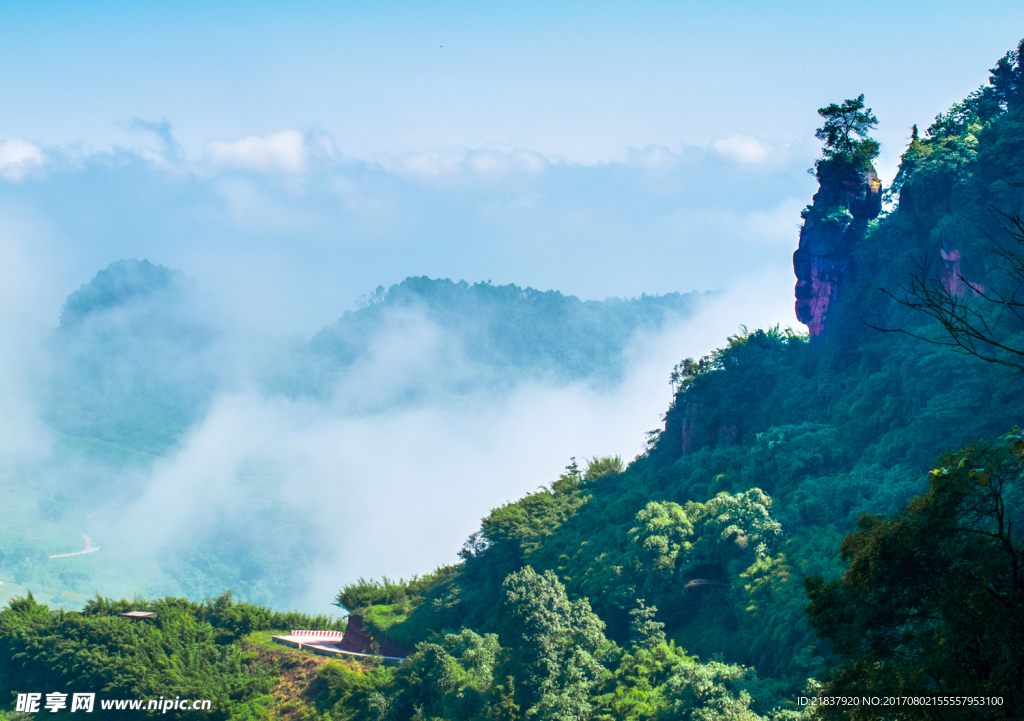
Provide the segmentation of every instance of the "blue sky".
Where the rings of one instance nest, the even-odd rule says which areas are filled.
[[[1024,7],[1017,1],[991,1],[968,12],[954,2],[766,3],[439,2],[366,4],[340,3],[5,3],[0,31],[0,183],[5,252],[20,257],[21,303],[52,323],[63,297],[112,260],[136,255],[177,267],[217,287],[223,300],[281,331],[309,332],[335,317],[360,294],[416,274],[551,287],[588,297],[715,288],[745,282],[768,269],[785,276],[801,208],[815,189],[805,171],[815,156],[816,107],[864,92],[880,119],[881,173],[891,177],[913,122],[923,124],[986,80],[986,70],[1024,34]]]
[[[802,139],[814,125],[817,106],[863,91],[886,125],[880,133],[886,141],[903,138],[910,123],[927,120],[985,80],[985,70],[1024,33],[1024,9],[1019,2],[994,0],[965,11],[962,2],[868,2],[855,3],[786,2],[674,3],[531,2],[307,3],[70,2],[5,3],[0,46],[5,101],[0,134],[53,144],[129,142],[125,130],[133,118],[170,121],[186,150],[197,153],[208,141],[267,134],[285,127],[322,129],[337,138],[342,151],[357,156],[451,146],[509,145],[584,161],[621,159],[630,147],[704,142],[739,132],[784,142]]]

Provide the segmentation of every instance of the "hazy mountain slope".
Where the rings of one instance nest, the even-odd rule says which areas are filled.
[[[480,375],[480,381],[504,387],[526,378],[552,377],[560,381],[589,380],[604,384],[620,379],[624,364],[623,349],[638,331],[656,332],[672,321],[690,315],[701,298],[696,293],[594,301],[585,301],[557,292],[482,283],[471,284],[419,277],[409,278],[385,291],[381,286],[359,311],[345,313],[335,324],[318,332],[308,347],[344,366],[354,363],[370,344],[389,317],[401,312],[420,313],[425,320],[453,337],[470,368],[470,373]]]

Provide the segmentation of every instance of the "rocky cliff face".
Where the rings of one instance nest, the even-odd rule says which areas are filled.
[[[819,187],[811,205],[803,211],[804,224],[801,228],[799,246],[793,257],[794,269],[798,280],[795,289],[797,318],[808,327],[812,339],[825,333],[829,310],[844,288],[854,277],[852,250],[864,239],[869,220],[877,217],[881,209],[881,184],[873,167],[868,163],[846,162],[837,159],[819,162],[817,172]]]
[[[362,615],[353,614],[349,616],[344,636],[338,646],[340,650],[362,653],[378,653],[382,655],[401,658],[406,657],[411,653],[411,648],[403,644],[398,643],[387,637],[380,634],[375,638],[371,631],[364,625]]]

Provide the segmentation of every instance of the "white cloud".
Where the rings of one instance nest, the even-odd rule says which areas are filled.
[[[751,136],[741,135],[733,135],[728,137],[714,140],[711,147],[717,152],[737,162],[745,164],[763,164],[774,154],[772,146]]]
[[[413,182],[430,184],[485,180],[494,182],[503,180],[512,176],[538,176],[551,164],[550,160],[540,153],[522,150],[507,151],[487,149],[470,150],[462,149],[410,153],[387,160],[384,164],[386,170]]]
[[[583,166],[537,152],[498,147],[410,153],[361,162],[348,157],[325,134],[289,130],[263,137],[211,144],[201,159],[182,156],[174,167],[147,160],[131,149],[44,148],[46,177],[3,203],[54,227],[47,243],[25,246],[25,253],[61,280],[63,292],[51,305],[55,315],[61,299],[108,262],[124,257],[145,257],[192,273],[250,323],[279,332],[312,332],[331,321],[361,293],[415,275],[512,282],[593,298],[721,287],[743,269],[776,262],[790,269],[789,254],[796,245],[799,203],[775,211],[790,198],[810,199],[815,181],[806,174],[811,147],[776,144],[771,160],[759,165],[737,163],[709,146],[648,146],[635,151],[624,161]],[[651,263],[651,258],[687,258],[687,263]],[[80,202],[70,214],[64,193]],[[234,272],[224,277],[224,263]]]
[[[287,203],[281,203],[278,199],[267,194],[261,186],[249,178],[228,178],[219,178],[214,187],[221,198],[232,221],[236,226],[248,232],[263,231],[294,232],[310,225],[309,219],[296,207]]]
[[[44,157],[40,149],[36,146],[19,139],[10,139],[0,145],[0,175],[12,180],[20,180],[33,167],[43,163]]]
[[[728,207],[683,208],[666,215],[662,226],[668,231],[686,237],[706,237],[729,248],[731,253],[746,253],[755,249],[789,250],[797,247],[801,221],[800,213],[806,202],[796,198],[789,198],[768,209],[747,211]],[[701,258],[708,268],[711,258]],[[693,251],[699,254],[700,246],[693,246]],[[715,254],[726,252],[720,248]],[[744,263],[741,267],[746,268],[748,264]]]
[[[210,305],[231,318],[234,330],[309,333],[334,319],[355,295],[413,274],[515,283],[592,297],[735,286],[747,295],[730,297],[666,334],[636,341],[627,378],[615,390],[531,383],[500,396],[475,395],[434,403],[465,369],[448,350],[455,341],[410,311],[387,317],[387,332],[366,347],[366,360],[336,377],[337,396],[330,402],[296,402],[247,390],[247,371],[223,371],[224,393],[179,448],[154,466],[133,505],[107,508],[116,521],[96,525],[95,539],[114,557],[133,549],[150,563],[132,577],[161,580],[160,550],[196,543],[211,533],[258,534],[252,548],[297,562],[296,583],[324,584],[309,595],[307,607],[321,608],[343,582],[365,575],[409,575],[450,559],[487,510],[555,478],[570,457],[619,452],[631,459],[668,404],[667,372],[679,358],[707,353],[740,325],[793,324],[791,253],[796,244],[799,209],[814,189],[794,148],[777,146],[768,164],[740,165],[713,148],[648,146],[621,162],[581,166],[531,152],[487,149],[407,154],[374,164],[348,161],[315,134],[282,133],[209,146],[207,156],[135,194],[124,188],[154,182],[141,163],[110,162],[108,157],[45,155],[79,199],[79,213],[66,212],[68,191],[48,177],[11,196],[0,209],[0,255],[13,257],[11,268],[0,268],[0,330],[7,330],[10,311],[57,314],[61,299],[112,259],[140,256],[186,270],[215,296]],[[29,397],[21,398],[39,343],[23,333],[0,351],[0,399],[14,408],[11,424],[0,421],[0,451],[43,454],[47,441]],[[308,519],[308,540],[338,556],[310,558],[291,548],[286,526],[262,529],[258,510],[283,509]],[[14,232],[13,211],[33,219],[48,232]],[[240,338],[231,358],[255,356]],[[146,590],[118,586],[112,575],[106,594]],[[21,163],[38,156],[23,149],[7,156]],[[771,267],[777,274],[768,280],[746,275]]]
[[[263,172],[301,173],[306,169],[307,153],[305,137],[301,132],[291,129],[286,129],[266,136],[250,136],[234,142],[214,141],[207,146],[207,153],[214,162],[219,165]]]
[[[680,156],[664,146],[650,145],[642,149],[632,149],[628,155],[628,164],[641,167],[647,170],[669,172],[677,169],[680,165]]]

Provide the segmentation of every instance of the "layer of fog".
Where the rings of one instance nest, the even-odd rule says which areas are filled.
[[[160,124],[139,147],[87,153],[75,148],[41,148],[13,140],[20,152],[0,153],[0,225],[21,237],[24,272],[18,280],[39,319],[53,325],[62,300],[101,268],[120,258],[142,258],[185,271],[233,313],[233,320],[255,330],[308,334],[333,321],[361,293],[417,275],[530,286],[595,299],[722,288],[763,268],[788,265],[801,210],[815,190],[815,181],[806,172],[818,151],[814,140],[795,145],[772,144],[751,136],[722,137],[706,147],[638,147],[622,162],[582,165],[523,149],[454,149],[391,156],[368,162],[344,156],[331,136],[287,129],[263,136],[211,143],[200,158],[183,158],[168,127]]]
[[[127,508],[118,508],[93,530],[106,549],[130,563],[137,577],[160,577],[159,560],[177,545],[186,546],[214,532],[245,535],[249,553],[289,558],[291,603],[307,610],[326,611],[339,587],[360,577],[405,576],[430,572],[436,565],[455,562],[458,549],[488,511],[554,480],[570,460],[617,453],[628,462],[645,448],[645,432],[659,427],[670,398],[667,373],[680,358],[709,352],[743,324],[758,327],[791,321],[791,305],[785,295],[791,279],[774,273],[712,301],[694,317],[674,323],[663,334],[638,336],[629,348],[629,369],[621,385],[603,392],[581,383],[565,387],[534,381],[502,395],[481,394],[383,412],[351,413],[345,396],[360,385],[377,393],[400,393],[402,386],[431,376],[447,356],[436,352],[436,328],[422,327],[420,339],[405,336],[382,339],[376,358],[345,378],[334,401],[290,400],[253,391],[228,393],[218,397],[206,418],[190,433],[182,448],[159,462],[145,479],[145,493]],[[289,536],[261,525],[271,504],[291,520]]]

